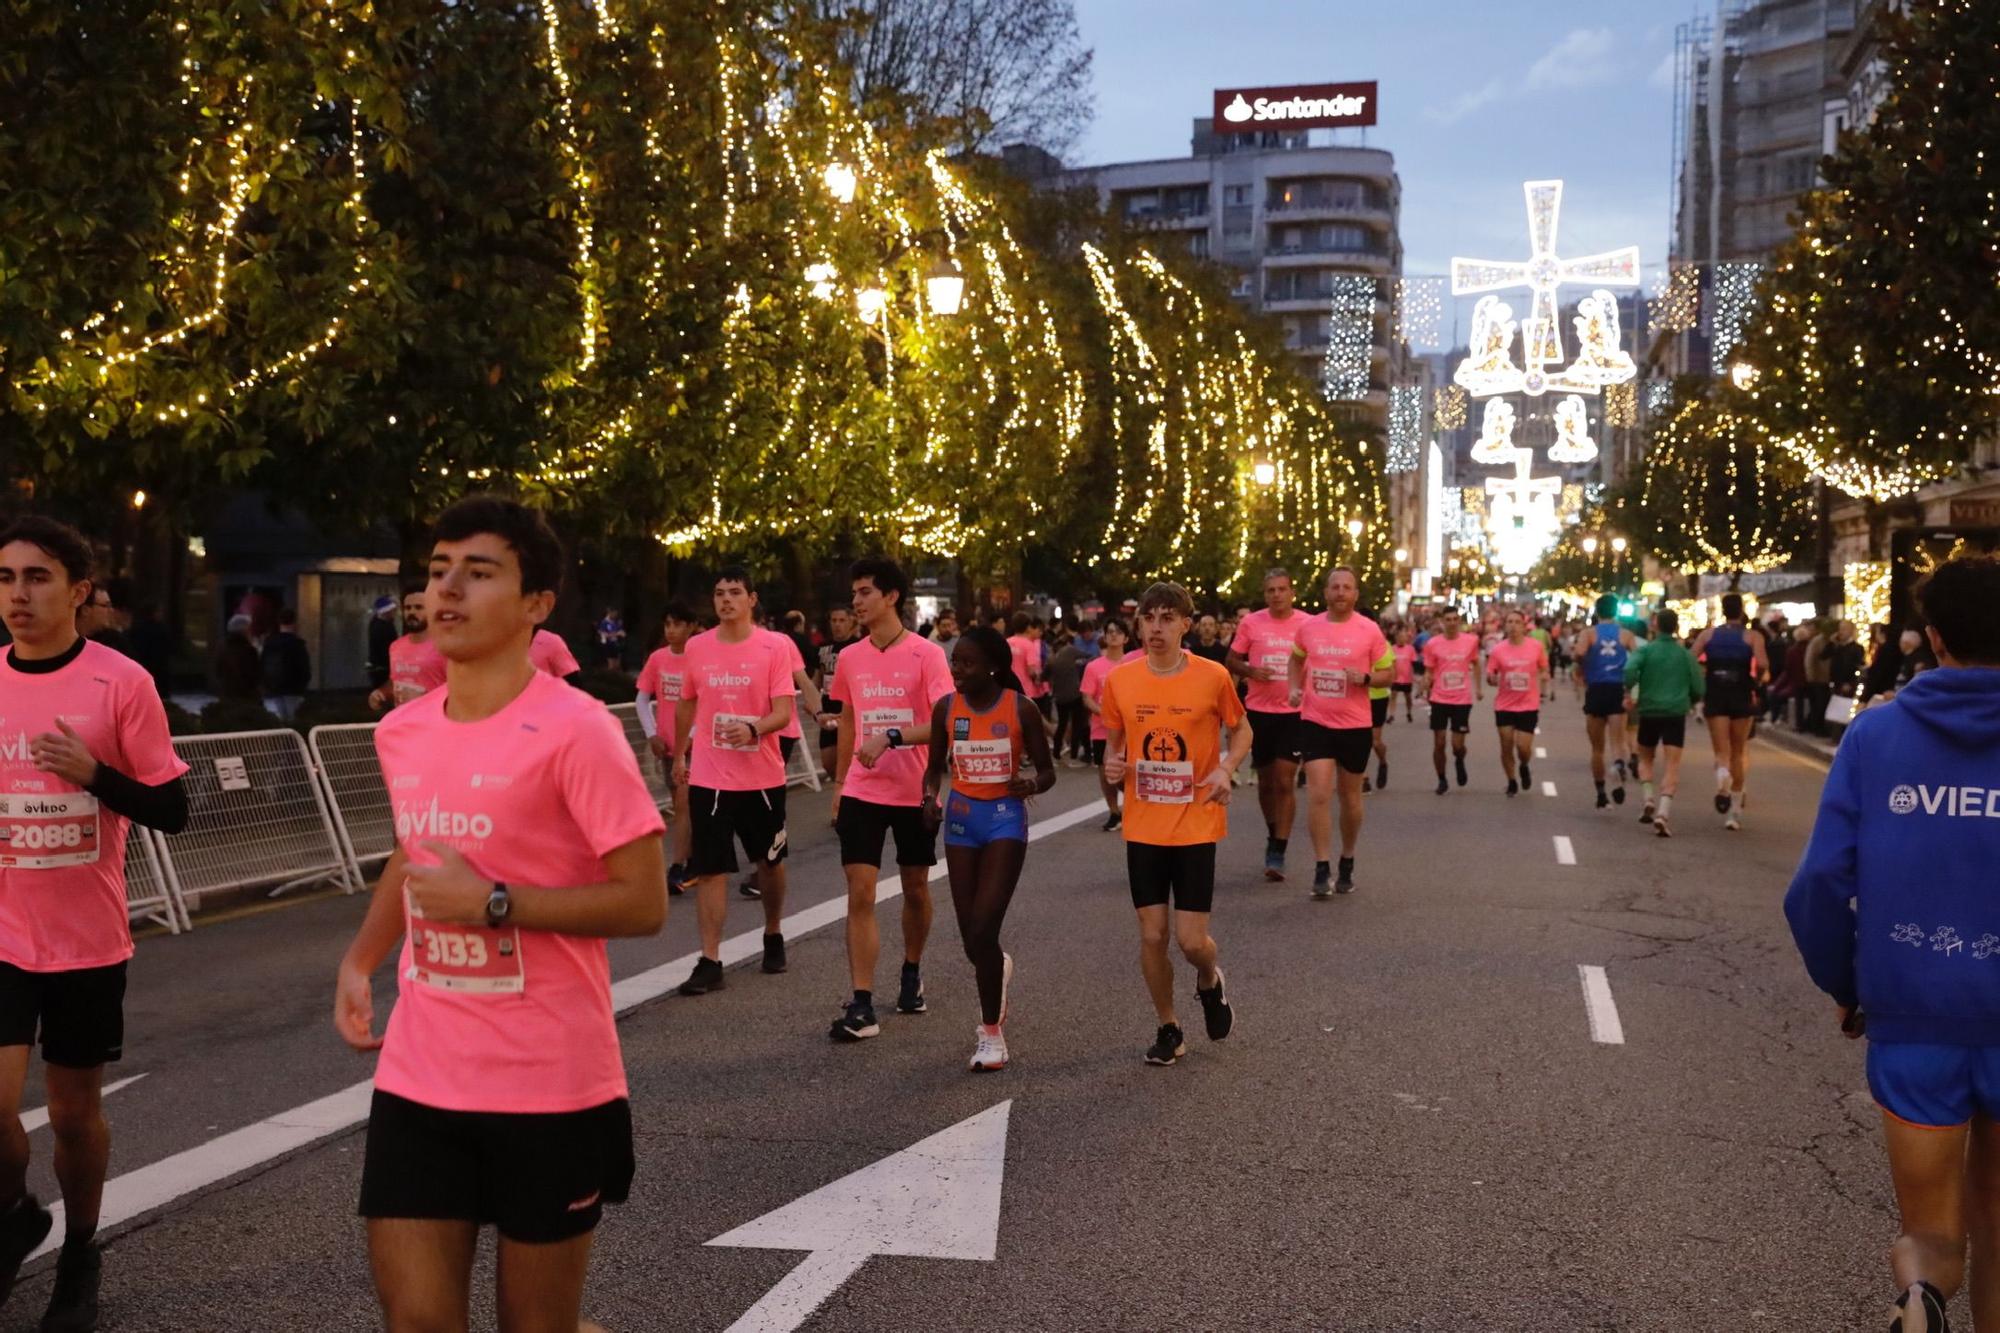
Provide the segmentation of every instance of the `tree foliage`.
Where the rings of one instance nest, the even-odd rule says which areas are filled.
[[[1728,389],[1709,394],[1698,381],[1685,379],[1676,383],[1676,401],[1651,424],[1638,500],[1623,511],[1633,537],[1663,563],[1687,571],[1709,571],[1734,575],[1780,567],[1811,540],[1813,511],[1804,469],[1769,445],[1743,410],[1740,395]]]

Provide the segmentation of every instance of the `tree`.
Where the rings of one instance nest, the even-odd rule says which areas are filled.
[[[1029,142],[1059,156],[1079,139],[1095,111],[1090,82],[1092,51],[1083,49],[1072,0],[811,0],[821,17],[845,21],[837,57],[852,71],[856,98],[864,105],[889,99],[906,102],[925,114],[947,119],[955,125],[956,147],[962,151],[991,151],[1011,142]]]
[[[1634,537],[1661,562],[1690,572],[1707,570],[1733,576],[1780,567],[1811,539],[1813,514],[1803,469],[1767,444],[1742,408],[1740,394],[1724,389],[1711,398],[1697,381],[1685,379],[1676,383],[1677,400],[1650,427],[1643,474],[1636,501],[1624,509]]]
[[[1993,429],[2000,376],[2000,213],[2000,7],[1983,0],[1917,0],[1906,7],[1881,6],[1892,92],[1866,131],[1846,136],[1823,167],[1827,185],[1806,197],[1797,233],[1778,255],[1764,292],[1767,315],[1753,327],[1742,356],[1758,373],[1744,406],[1752,427],[1842,492],[1881,502],[1953,473],[1969,463],[1975,443]]]
[[[1560,593],[1577,602],[1590,602],[1603,593],[1635,593],[1642,578],[1636,551],[1629,538],[1623,552],[1611,544],[1621,525],[1612,506],[1587,506],[1581,513],[1576,524],[1565,527],[1557,540],[1529,572],[1529,584],[1543,593]]]

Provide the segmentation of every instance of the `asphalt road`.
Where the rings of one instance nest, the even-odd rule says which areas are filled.
[[[1118,841],[1089,820],[1034,843],[1005,938],[1016,964],[1006,1073],[965,1073],[977,1006],[944,889],[927,969],[928,1015],[885,1018],[880,1040],[836,1047],[824,1035],[847,986],[838,926],[793,938],[788,976],[738,966],[722,993],[646,1003],[621,1021],[640,1141],[635,1197],[600,1229],[586,1313],[615,1330],[723,1330],[807,1256],[705,1242],[1003,1102],[1010,1102],[994,1260],[871,1256],[800,1326],[811,1329],[1855,1329],[1885,1324],[1893,1211],[1859,1045],[1844,1041],[1790,949],[1778,902],[1807,832],[1822,774],[1810,761],[1758,745],[1745,833],[1727,834],[1707,805],[1707,744],[1695,742],[1672,841],[1639,828],[1635,805],[1592,810],[1582,722],[1568,696],[1546,713],[1534,794],[1503,797],[1491,730],[1474,731],[1472,786],[1433,796],[1426,731],[1396,723],[1390,786],[1370,799],[1354,896],[1312,903],[1302,814],[1288,884],[1263,883],[1254,791],[1237,792],[1214,924],[1239,1021],[1226,1044],[1204,1041],[1187,969],[1181,975],[1190,1057],[1166,1070],[1140,1060],[1152,1035]],[[125,1087],[111,1095],[115,1178],[155,1166],[163,1204],[109,1232],[104,1327],[123,1330],[333,1330],[377,1327],[355,1200],[362,1135],[349,1129],[222,1181],[185,1164],[220,1136],[340,1091],[371,1072],[330,1029],[331,976],[362,900],[326,897],[142,942],[131,978]],[[823,796],[794,792],[793,911],[838,896],[840,879]],[[691,953],[694,913],[678,903],[661,938],[613,948],[620,978]],[[1580,967],[1603,967],[1624,1042],[1595,1041]],[[0,1313],[0,1330],[31,1329],[49,1290],[42,1259]],[[1068,770],[1034,813],[1044,820],[1096,799],[1091,774]],[[900,903],[887,902],[882,990],[893,991]],[[51,1193],[46,1129],[33,1133],[36,1187]],[[731,930],[755,930],[757,907],[732,907]]]

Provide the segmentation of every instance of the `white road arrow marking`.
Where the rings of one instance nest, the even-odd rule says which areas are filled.
[[[19,1119],[24,1132],[31,1132],[44,1126],[49,1122],[49,1112],[46,1106],[29,1110],[21,1113]],[[100,1094],[105,1097],[132,1084],[147,1076],[144,1072],[103,1086]]]
[[[873,1255],[992,1261],[996,1256],[1010,1101],[1003,1102],[708,1242],[712,1246],[810,1251],[806,1259],[729,1328],[725,1333],[788,1333],[801,1325]]]

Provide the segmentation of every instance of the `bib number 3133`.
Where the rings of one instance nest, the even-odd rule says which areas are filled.
[[[97,799],[86,792],[47,794],[0,794],[0,868],[45,869],[97,863],[100,849],[99,809]]]
[[[408,975],[412,981],[440,990],[469,994],[521,993],[525,988],[518,928],[433,923],[420,915],[412,904],[408,920],[411,962]]]

